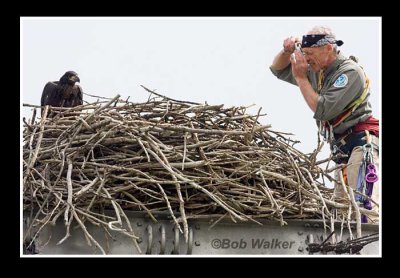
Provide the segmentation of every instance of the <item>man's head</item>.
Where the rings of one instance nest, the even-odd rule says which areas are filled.
[[[303,36],[301,47],[302,47],[302,51],[308,63],[313,71],[317,72],[321,69],[325,69],[335,61],[338,53],[337,46],[341,46],[344,42],[340,40],[337,40],[335,35],[330,28],[321,26],[316,26],[310,30],[307,34]]]
[[[77,73],[73,71],[68,71],[60,78],[60,82],[61,84],[65,84],[74,85],[75,83],[76,82],[80,82],[80,80]]]

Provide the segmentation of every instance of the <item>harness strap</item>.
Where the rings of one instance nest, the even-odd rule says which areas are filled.
[[[323,135],[324,139],[329,141],[333,139],[333,128],[337,127],[341,123],[353,113],[365,100],[370,86],[370,82],[363,68],[360,66],[363,71],[365,78],[365,87],[360,97],[355,100],[346,107],[344,112],[337,117],[331,121],[321,121],[320,126],[320,133]],[[318,78],[317,91],[319,95],[322,89],[324,80],[324,75],[322,70],[320,70]],[[350,59],[356,62],[358,62],[354,59]]]
[[[367,96],[367,93],[369,89],[370,82],[364,71],[364,73],[366,80],[366,85],[360,97],[353,102],[347,107],[345,112],[344,112],[340,115],[331,123],[330,123],[333,127],[334,128],[336,127],[354,112],[357,108],[357,107],[363,103]]]

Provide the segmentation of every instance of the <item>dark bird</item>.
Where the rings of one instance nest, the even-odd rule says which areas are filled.
[[[80,80],[77,73],[73,71],[67,71],[60,79],[59,81],[48,82],[45,86],[42,93],[41,100],[41,106],[49,105],[55,107],[72,107],[84,104],[83,103],[83,95],[82,88],[75,82],[80,82]],[[52,117],[56,115],[54,113],[50,113],[47,117]],[[42,115],[43,117],[43,111],[44,107],[42,107]]]

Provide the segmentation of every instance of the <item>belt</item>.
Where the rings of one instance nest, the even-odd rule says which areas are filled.
[[[354,134],[352,128],[349,128],[344,132],[340,134],[336,134],[334,135],[334,139],[335,143],[342,143],[340,144],[345,145],[349,139],[350,138],[348,138],[350,134]],[[361,133],[365,133],[363,130],[362,132],[358,132]],[[346,139],[347,137],[347,141]]]
[[[344,133],[342,133],[340,137],[336,139],[336,135],[335,137],[334,144],[335,145],[339,148],[346,145],[347,144],[351,141],[355,139],[362,140],[366,139],[366,133],[365,131],[357,132],[353,132],[353,130],[351,128]]]

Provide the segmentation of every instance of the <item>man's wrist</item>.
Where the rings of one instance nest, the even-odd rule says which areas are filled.
[[[296,81],[298,85],[299,86],[309,83],[310,83],[307,77],[307,76],[303,77],[298,77],[297,76]]]

